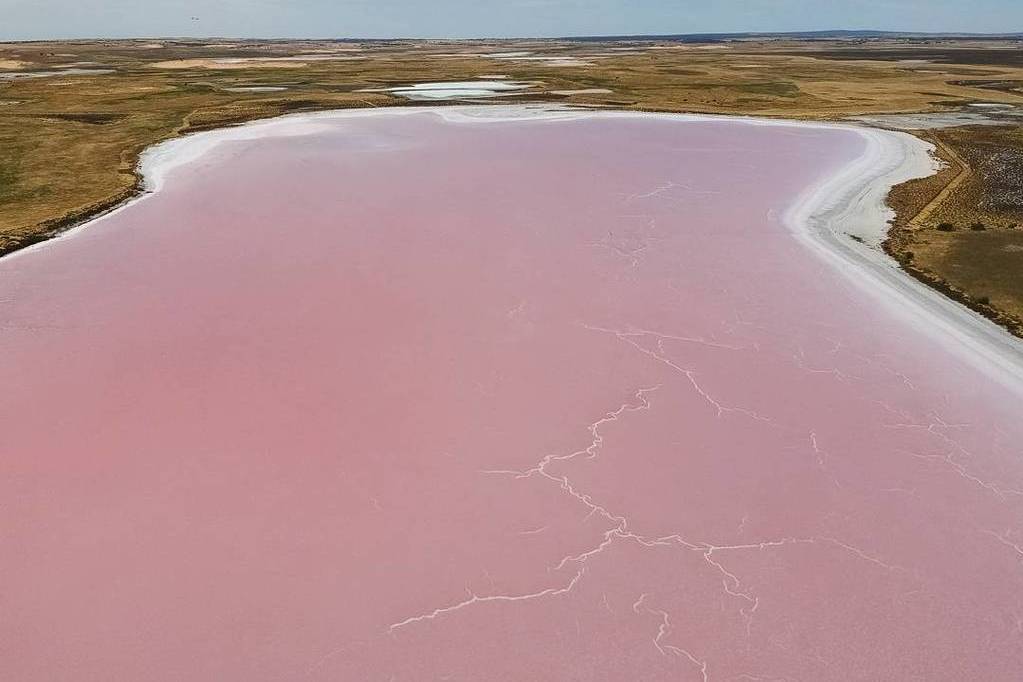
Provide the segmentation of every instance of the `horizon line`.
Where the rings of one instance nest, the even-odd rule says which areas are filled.
[[[519,36],[364,36],[256,36],[208,35],[204,36],[186,35],[153,35],[19,38],[0,38],[0,43],[71,42],[101,41],[180,40],[297,41],[303,40],[314,41],[378,42],[383,41],[448,41],[467,42],[472,41],[557,40],[668,40],[705,38],[710,40],[734,38],[807,37],[911,37],[976,38],[1023,38],[1023,30],[996,32],[891,30],[874,29],[812,29],[791,31],[708,31],[684,33],[582,34]]]

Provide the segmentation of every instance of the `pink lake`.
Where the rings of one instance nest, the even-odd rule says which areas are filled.
[[[853,130],[636,116],[468,122],[427,112],[300,120],[257,138],[227,142],[167,172],[161,189],[67,237],[0,262],[0,678],[22,682],[458,680],[1016,680],[1023,666],[1023,400],[928,327],[829,264],[796,237],[780,219],[806,189],[857,159],[867,143]]]

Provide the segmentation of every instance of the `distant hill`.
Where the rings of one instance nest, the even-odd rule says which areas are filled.
[[[681,34],[584,36],[565,36],[562,40],[583,42],[614,41],[646,41],[653,40],[683,42],[718,42],[738,40],[768,40],[772,39],[831,40],[856,39],[862,40],[877,39],[938,39],[942,38],[997,39],[1023,39],[1023,32],[995,34],[979,33],[938,33],[866,30],[824,30],[822,31],[788,32],[705,33]]]

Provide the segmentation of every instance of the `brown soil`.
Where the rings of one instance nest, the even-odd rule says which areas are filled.
[[[970,127],[920,133],[921,137],[934,142],[947,167],[935,176],[905,183],[892,190],[889,200],[897,215],[884,248],[913,276],[1006,328],[1023,338],[1023,199],[1019,182],[1023,167],[1018,126],[994,128]]]

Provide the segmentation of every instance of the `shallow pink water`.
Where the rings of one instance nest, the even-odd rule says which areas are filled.
[[[458,124],[422,114],[341,119],[315,135],[230,143],[171,175],[164,190],[48,247],[0,263],[0,658],[4,679],[27,681],[534,680],[1017,680],[1023,660],[1023,460],[1019,400],[815,259],[777,219],[804,187],[858,156],[863,143],[853,132],[648,118]]]

